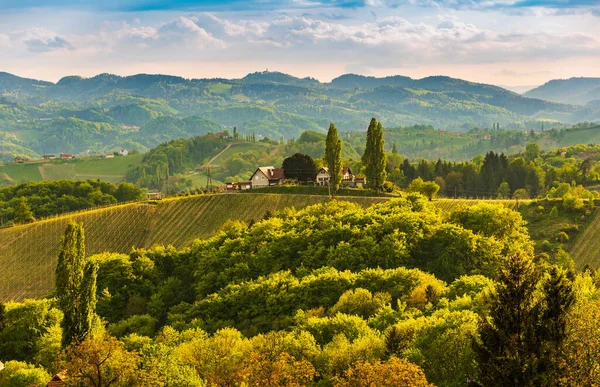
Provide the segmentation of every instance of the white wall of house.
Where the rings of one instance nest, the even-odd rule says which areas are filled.
[[[317,184],[322,185],[328,185],[330,180],[330,176],[328,172],[326,170],[322,169],[317,173],[316,180]]]
[[[269,185],[269,180],[267,176],[260,170],[257,170],[254,174],[251,179],[252,184],[252,188],[259,188],[268,187]]]

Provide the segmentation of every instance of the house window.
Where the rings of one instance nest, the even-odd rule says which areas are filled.
[[[261,180],[264,180],[264,176],[261,176]]]

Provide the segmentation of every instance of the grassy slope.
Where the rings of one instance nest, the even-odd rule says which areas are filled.
[[[127,170],[131,167],[140,163],[144,155],[139,154],[125,157],[117,157],[110,159],[102,159],[94,157],[90,157],[71,160],[53,160],[41,162],[21,164],[16,164],[12,163],[0,167],[0,173],[5,173],[15,183],[46,180],[76,180],[97,179],[114,183],[123,181]]]
[[[248,221],[261,219],[266,212],[293,206],[299,208],[329,200],[325,196],[250,194],[196,196],[163,200],[155,204],[135,203],[61,216],[27,225],[0,230],[0,265],[3,275],[0,285],[0,302],[12,299],[20,300],[26,297],[39,297],[48,293],[53,287],[53,277],[60,238],[69,220],[83,222],[86,232],[86,247],[88,255],[106,251],[128,253],[132,247],[150,247],[156,244],[171,244],[179,248],[186,246],[194,239],[211,235],[230,218]],[[353,198],[346,199],[367,206],[384,198]]]
[[[48,293],[53,287],[53,277],[60,238],[69,220],[82,222],[86,230],[86,246],[88,255],[106,251],[128,253],[133,246],[146,248],[158,244],[170,244],[178,248],[186,247],[195,239],[210,236],[228,220],[233,219],[248,221],[261,219],[267,211],[272,211],[288,207],[300,208],[329,200],[327,196],[288,194],[246,193],[242,194],[206,195],[167,199],[159,202],[126,204],[56,217],[30,224],[0,230],[0,265],[3,275],[0,285],[0,302],[12,299],[20,300],[26,297],[39,297]],[[536,217],[532,212],[539,208],[539,202],[531,206],[521,206],[522,213],[529,221],[529,227],[536,239],[552,239],[556,233],[571,227],[573,222],[559,211],[559,217],[550,222],[547,213],[554,204],[548,204],[547,208]],[[600,262],[600,243],[594,233],[600,226],[600,211],[596,211],[589,219],[590,226],[569,246],[580,268],[584,259],[593,264]],[[438,199],[433,203],[443,210],[451,211],[460,207],[476,204],[477,200]],[[340,199],[358,203],[364,206],[389,200],[389,197],[338,197]],[[509,200],[497,201],[493,203],[500,203],[515,209],[515,201]]]

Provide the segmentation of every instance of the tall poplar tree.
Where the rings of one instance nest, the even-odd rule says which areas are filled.
[[[83,341],[91,330],[95,314],[96,302],[96,281],[98,268],[96,264],[87,261],[85,254],[84,235],[83,227],[77,223],[71,221],[68,225],[62,238],[56,271],[55,283],[59,309],[63,312],[64,316],[62,323],[63,332],[62,345],[67,346],[73,343],[79,343]]]
[[[367,187],[376,190],[380,190],[386,179],[387,175],[385,170],[386,162],[384,147],[383,131],[382,126],[374,117],[371,121],[367,131],[367,138],[365,152],[362,158],[362,162],[365,167],[365,171],[367,182]]]
[[[334,192],[338,190],[342,180],[342,142],[338,135],[338,131],[334,124],[331,122],[326,139],[325,161],[330,175],[330,184],[333,188]]]

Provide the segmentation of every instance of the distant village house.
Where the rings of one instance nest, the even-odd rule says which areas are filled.
[[[271,186],[278,185],[282,184],[285,180],[285,174],[283,168],[275,168],[272,166],[268,166],[266,167],[260,167],[255,171],[250,180],[252,184],[252,188],[259,188]]]
[[[51,159],[55,159],[56,157],[56,155],[52,154],[45,154],[47,155],[43,155],[42,158],[47,160]]]
[[[76,158],[72,155],[74,154],[68,153],[61,153],[60,156],[61,159],[73,159]]]
[[[122,156],[128,156],[128,150],[124,149],[122,149],[119,151],[119,155]]]
[[[346,187],[351,187],[355,188],[364,186],[366,182],[365,178],[358,178],[353,174],[351,170],[347,165],[342,168],[342,177],[341,186]],[[330,183],[331,177],[327,167],[323,167],[317,172],[316,179],[317,184],[322,186],[326,186]]]

